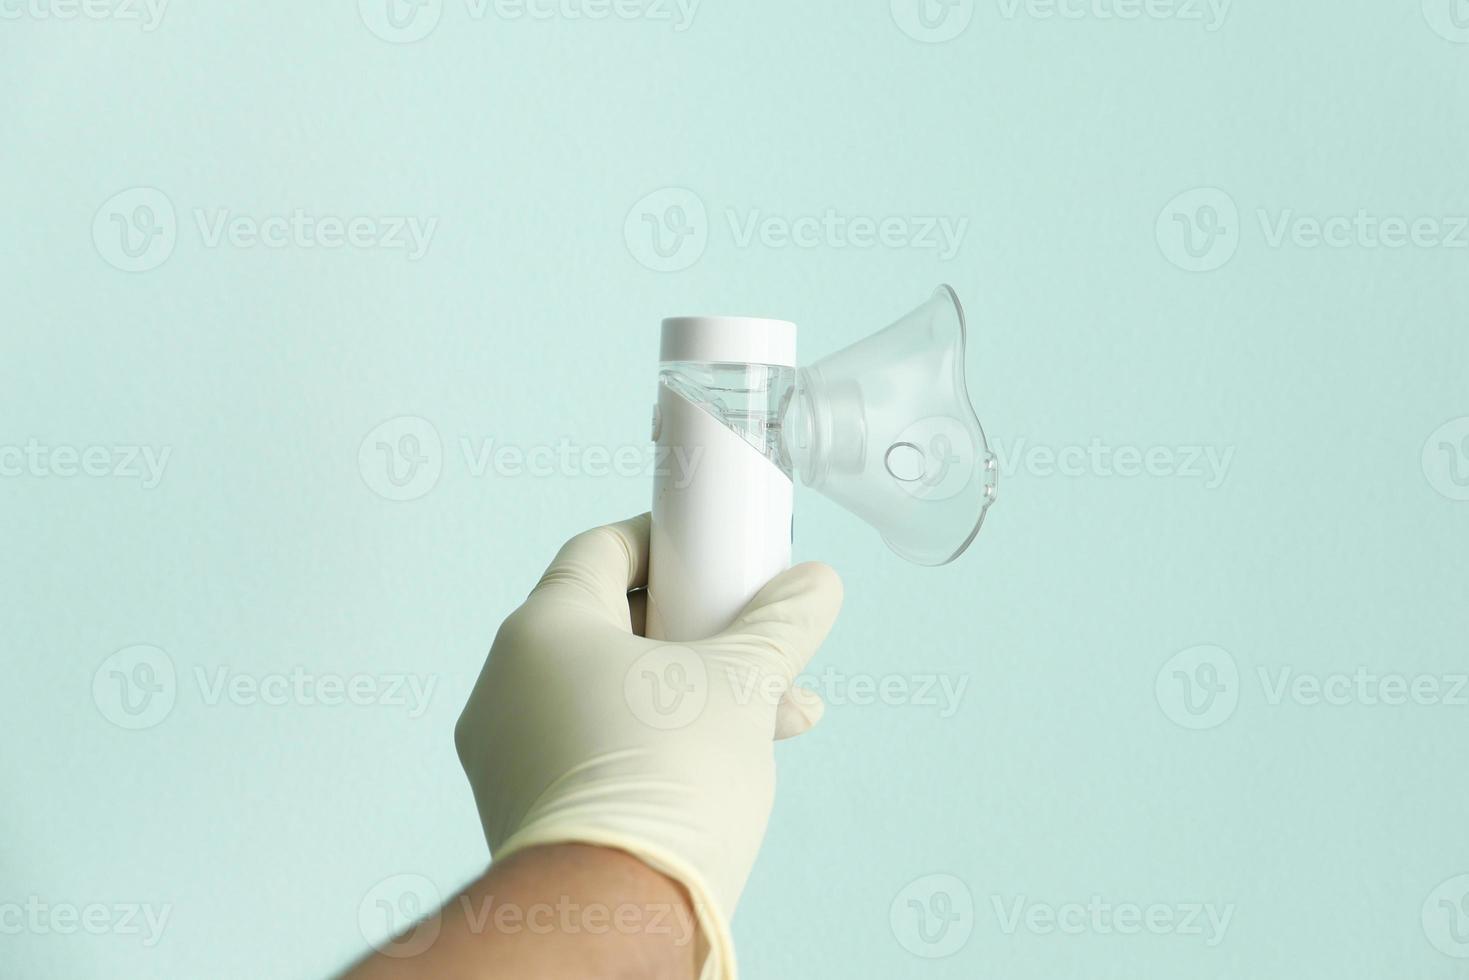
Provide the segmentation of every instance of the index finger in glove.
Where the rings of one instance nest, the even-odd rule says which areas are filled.
[[[582,532],[564,544],[527,599],[527,604],[549,599],[578,605],[623,630],[631,630],[628,591],[647,585],[650,515],[645,513],[634,518]]]
[[[840,579],[831,567],[817,562],[805,562],[780,573],[762,588],[727,629],[707,643],[739,653],[753,652],[775,658],[786,682],[792,681],[807,665],[831,629],[842,604],[843,590]]]

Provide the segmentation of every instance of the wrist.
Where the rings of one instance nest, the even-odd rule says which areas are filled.
[[[565,846],[581,848],[635,863],[640,869],[639,874],[650,874],[676,891],[679,901],[677,914],[660,928],[661,933],[673,932],[676,946],[681,949],[692,946],[695,951],[693,975],[701,980],[734,980],[737,974],[728,914],[704,874],[678,854],[667,848],[651,844],[644,838],[603,828],[554,826],[533,828],[513,835],[493,851],[496,861],[503,864],[526,852],[537,852]]]
[[[483,980],[520,980],[554,962],[558,967],[547,975],[602,980],[693,980],[705,955],[690,896],[679,883],[623,850],[573,842],[526,847],[498,861],[459,897],[458,908],[445,911],[472,934],[480,931],[487,942]]]

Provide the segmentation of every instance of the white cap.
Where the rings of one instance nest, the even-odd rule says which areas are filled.
[[[754,317],[729,316],[668,317],[662,321],[660,359],[665,362],[681,361],[715,363],[752,363],[796,367],[796,324],[787,321]]]

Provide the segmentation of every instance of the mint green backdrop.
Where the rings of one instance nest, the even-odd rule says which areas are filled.
[[[905,566],[870,531],[812,494],[799,498],[795,550],[842,572],[848,605],[808,678],[832,704],[816,732],[778,749],[782,787],[767,842],[735,921],[748,977],[1462,977],[1469,968],[1469,710],[1465,544],[1469,544],[1468,5],[1461,0],[985,0],[501,2],[466,0],[207,3],[9,0],[0,4],[0,512],[3,516],[0,972],[12,977],[321,977],[474,873],[487,857],[450,731],[495,630],[566,535],[646,508],[651,480],[644,457],[661,315],[748,312],[796,320],[806,358],[844,346],[952,282],[970,313],[970,388],[1000,458],[1000,497],[972,551],[941,570]]]

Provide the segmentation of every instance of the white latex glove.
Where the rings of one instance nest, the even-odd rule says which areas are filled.
[[[706,980],[734,978],[735,962],[728,924],[766,830],[775,786],[773,740],[810,729],[825,707],[814,693],[791,685],[833,625],[842,597],[841,581],[829,567],[815,562],[794,566],[767,584],[725,633],[705,641],[675,644],[640,637],[643,594],[627,594],[647,581],[649,517],[645,516],[579,534],[564,546],[524,604],[505,621],[455,730],[458,752],[471,784],[491,853],[497,861],[534,844],[581,842],[623,849],[681,883],[689,893],[709,950],[700,976]]]

